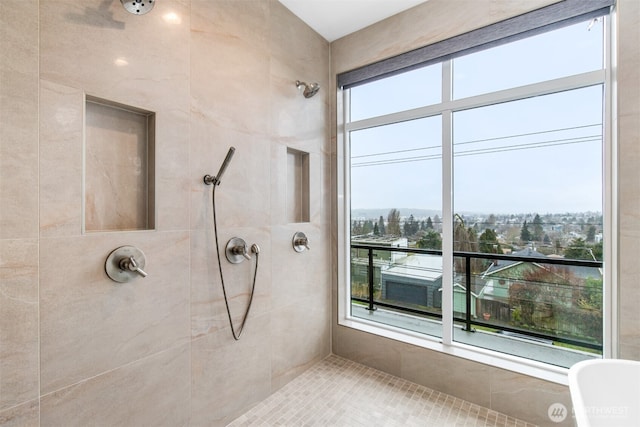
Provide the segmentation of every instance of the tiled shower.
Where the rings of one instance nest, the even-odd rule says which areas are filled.
[[[569,400],[566,387],[343,328],[336,324],[335,201],[335,73],[340,72],[555,1],[541,0],[526,3],[509,0],[457,0],[453,8],[448,1],[436,0],[329,44],[275,0],[158,0],[152,12],[142,16],[130,15],[117,0],[0,0],[0,426],[118,425],[223,426],[332,352],[486,407],[537,423],[549,402]],[[640,184],[637,160],[640,130],[639,71],[640,6],[634,0],[619,0],[619,93],[617,125],[621,155],[619,164],[620,356],[640,359],[640,340],[638,247]],[[245,332],[239,342],[230,333],[217,267],[212,225],[211,187],[203,184],[203,174],[214,174],[231,145],[237,150],[216,195],[221,243],[238,236],[261,247],[255,297]],[[116,284],[104,272],[106,258],[116,247],[132,245],[145,252],[147,277]],[[222,263],[236,323],[248,302],[253,263]],[[308,100],[296,89],[296,80],[319,82],[321,91]],[[308,235],[311,249],[298,253],[292,249],[292,237],[298,230]]]

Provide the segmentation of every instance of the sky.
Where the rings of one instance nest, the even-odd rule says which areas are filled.
[[[600,85],[453,113],[454,167],[454,211],[486,213],[544,213],[602,211],[602,147],[603,87]],[[441,210],[442,204],[442,170],[441,161],[442,127],[440,115],[351,132],[351,209],[382,208],[416,208]],[[489,92],[600,69],[603,63],[603,24],[600,20],[590,27],[587,22],[456,59],[453,63],[453,98],[457,99]],[[350,89],[352,121],[441,102],[441,66],[435,65]]]

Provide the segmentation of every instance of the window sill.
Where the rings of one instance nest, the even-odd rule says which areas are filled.
[[[362,319],[353,317],[346,317],[339,319],[338,324],[342,326],[423,348],[462,358],[476,362],[522,374],[563,385],[568,385],[568,369],[530,360],[515,356],[455,342],[448,344],[443,343],[441,339]]]

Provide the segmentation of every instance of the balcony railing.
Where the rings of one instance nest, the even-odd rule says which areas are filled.
[[[540,256],[526,256],[453,251],[455,282],[464,287],[457,290],[460,294],[464,293],[464,310],[454,310],[454,321],[466,331],[473,331],[477,328],[506,335],[546,343],[562,343],[570,347],[602,354],[602,262],[598,261],[557,258]],[[434,304],[429,305],[416,301],[396,300],[381,296],[385,273],[398,266],[405,266],[407,259],[412,256],[442,257],[442,251],[413,248],[404,248],[352,243],[352,270],[357,263],[361,268],[366,266],[366,296],[351,296],[352,302],[365,306],[371,312],[379,307],[393,311],[441,321],[442,314]],[[431,268],[415,268],[416,274],[394,273],[395,278],[416,289],[427,283],[416,278],[426,270],[433,286],[438,286],[437,275]],[[548,327],[549,320],[542,321],[546,309],[550,314],[546,318],[553,318],[556,325],[562,317],[562,327]],[[502,288],[502,296],[487,296],[487,290],[490,286]],[[491,311],[481,315],[477,311],[486,306],[501,308],[493,317]],[[570,329],[588,328],[590,332],[570,331]],[[440,265],[440,287],[442,274]],[[434,295],[439,291],[432,289]]]

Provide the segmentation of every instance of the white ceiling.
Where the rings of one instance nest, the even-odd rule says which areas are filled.
[[[279,0],[282,4],[330,42],[417,5],[428,0]]]

